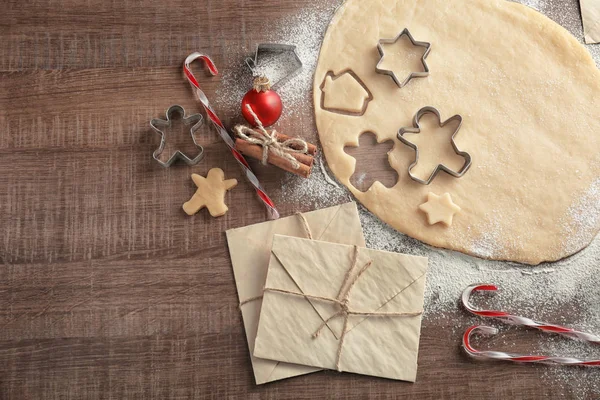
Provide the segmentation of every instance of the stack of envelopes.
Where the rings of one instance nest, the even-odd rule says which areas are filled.
[[[351,203],[227,231],[227,237],[256,383],[260,384],[326,369],[331,369],[415,382],[416,373],[427,258],[367,249],[355,203]]]

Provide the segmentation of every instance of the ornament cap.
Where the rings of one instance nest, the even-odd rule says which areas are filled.
[[[253,87],[256,92],[266,92],[270,90],[271,88],[271,83],[269,79],[265,76],[259,76],[255,78],[253,83]]]

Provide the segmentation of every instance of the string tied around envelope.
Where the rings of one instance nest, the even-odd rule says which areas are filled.
[[[357,266],[359,249],[358,246],[354,246],[353,262],[351,266],[347,271],[342,284],[336,297],[317,296],[303,293],[273,288],[265,288],[263,292],[271,292],[278,293],[305,298],[306,299],[333,303],[339,306],[339,311],[328,318],[320,325],[313,335],[313,338],[317,339],[329,322],[337,318],[344,318],[342,332],[340,337],[336,357],[335,367],[338,372],[342,372],[340,366],[341,357],[345,338],[348,331],[349,318],[352,316],[375,317],[413,317],[421,315],[424,311],[410,312],[365,312],[352,309],[349,302],[349,293],[359,279],[369,268],[372,264],[372,261],[367,262],[353,278],[352,273]]]
[[[303,214],[299,212],[295,214],[302,220],[303,226],[307,235],[307,238],[311,240],[313,239],[312,231],[311,230],[307,220]]]
[[[293,153],[308,154],[308,143],[302,139],[298,138],[293,138],[280,142],[277,139],[277,131],[273,130],[270,132],[266,130],[260,120],[254,112],[248,103],[246,107],[249,113],[254,117],[257,130],[243,125],[239,125],[234,128],[236,132],[237,136],[249,143],[261,146],[263,150],[261,163],[267,165],[268,156],[270,152],[288,161],[292,167],[296,170],[300,168],[300,162],[290,154]]]

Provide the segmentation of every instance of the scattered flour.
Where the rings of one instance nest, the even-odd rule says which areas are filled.
[[[340,189],[342,187],[327,173],[326,168],[322,157],[320,157],[318,162],[320,170],[323,175],[323,177],[327,183],[328,183],[336,188]]]
[[[287,51],[280,53],[275,52],[273,53],[268,52],[260,55],[260,60],[258,60],[258,65],[254,65],[253,76],[265,76],[270,80],[275,91],[277,86],[282,86],[296,76],[296,74],[301,73],[301,63],[293,52]]]
[[[261,37],[260,42],[271,43],[291,44],[296,46],[296,52],[303,65],[301,71],[277,90],[284,105],[281,121],[288,119],[293,119],[303,115],[304,111],[313,109],[311,99],[313,73],[317,63],[321,43],[327,27],[338,5],[338,1],[325,1],[331,4],[316,3],[296,14],[278,21],[273,21],[267,36]],[[214,102],[222,107],[231,107],[231,104],[238,104],[251,85],[252,79],[252,73],[242,60],[231,58],[234,63],[223,68],[222,85],[221,93]],[[277,80],[290,70],[290,65],[294,65],[295,60],[291,58],[287,60],[279,60],[277,64],[266,62],[259,72],[263,73],[273,81]],[[251,48],[245,49],[247,56],[252,56],[258,43],[254,43]]]
[[[484,306],[495,307],[539,320],[545,320],[600,334],[600,237],[596,238],[588,248],[569,258],[559,262],[533,267],[511,263],[483,260],[455,252],[433,248],[396,231],[359,206],[361,220],[368,247],[429,257],[430,261],[425,297],[425,321],[461,316],[458,300],[465,287],[475,282],[487,282],[499,285],[502,291],[493,296],[480,296],[476,299]],[[294,44],[304,65],[302,72],[278,91],[285,105],[281,122],[298,120],[312,110],[311,88],[321,40],[336,6],[316,5],[289,18],[274,23],[268,38],[272,42]],[[351,194],[328,175],[319,156],[317,161],[322,168],[315,168],[310,180],[290,175],[284,180],[281,191],[274,194],[275,200],[315,209],[331,206],[352,199]],[[583,398],[600,394],[600,370],[567,368],[547,368],[544,373],[547,380],[567,388],[574,397]],[[542,12],[569,30],[580,40],[583,36],[577,0],[522,0],[521,2]],[[600,216],[600,180],[590,187],[590,192],[572,207],[571,216],[575,223],[568,226],[574,233],[573,242],[575,246],[579,229],[590,229]],[[250,85],[252,75],[242,64],[226,69],[220,101],[228,107],[237,104]],[[545,334],[538,350],[550,354],[600,358],[600,348],[591,350],[589,345]],[[502,235],[493,220],[499,216],[490,215],[490,231],[477,243],[478,253],[484,256],[493,256],[498,250],[498,242]],[[469,316],[457,320],[454,334],[466,328]],[[596,61],[600,66],[600,46],[587,46]],[[264,71],[275,75],[277,70]],[[504,325],[502,331],[511,330]]]
[[[519,2],[530,7],[539,11],[543,11],[541,7],[543,2],[542,0],[523,0],[521,1],[517,1]]]
[[[572,205],[568,212],[565,224],[565,230],[571,234],[564,246],[568,249],[575,250],[581,247],[582,242],[588,237],[589,232],[593,232],[597,227],[598,222],[600,219],[600,177],[594,181],[585,194]]]
[[[310,178],[306,179],[290,174],[284,180],[282,185],[281,196],[279,199],[275,198],[275,201],[285,199],[287,203],[293,204],[299,206],[312,205],[311,209],[319,209],[331,206],[352,200],[352,196],[346,188],[338,184],[329,177],[324,168],[313,168],[313,172]],[[314,163],[318,164],[322,163],[322,156],[319,152]]]
[[[502,216],[497,212],[492,212],[488,217],[489,221],[487,226],[488,228],[473,244],[471,250],[475,254],[485,258],[494,258],[501,250],[501,235],[502,237],[501,225],[498,220]]]

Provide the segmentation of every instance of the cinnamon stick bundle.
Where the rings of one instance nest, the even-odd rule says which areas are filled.
[[[314,156],[317,150],[316,146],[308,143],[308,154],[296,153],[290,152],[289,154],[297,160],[300,164],[299,168],[297,169],[292,166],[289,160],[286,159],[269,151],[267,162],[270,164],[289,172],[306,178],[310,177],[314,163]],[[258,160],[262,160],[263,154],[263,146],[252,144],[240,138],[236,138],[235,143],[235,148],[242,154]],[[277,133],[277,137],[280,141],[284,141],[290,139],[290,137],[283,134]]]

